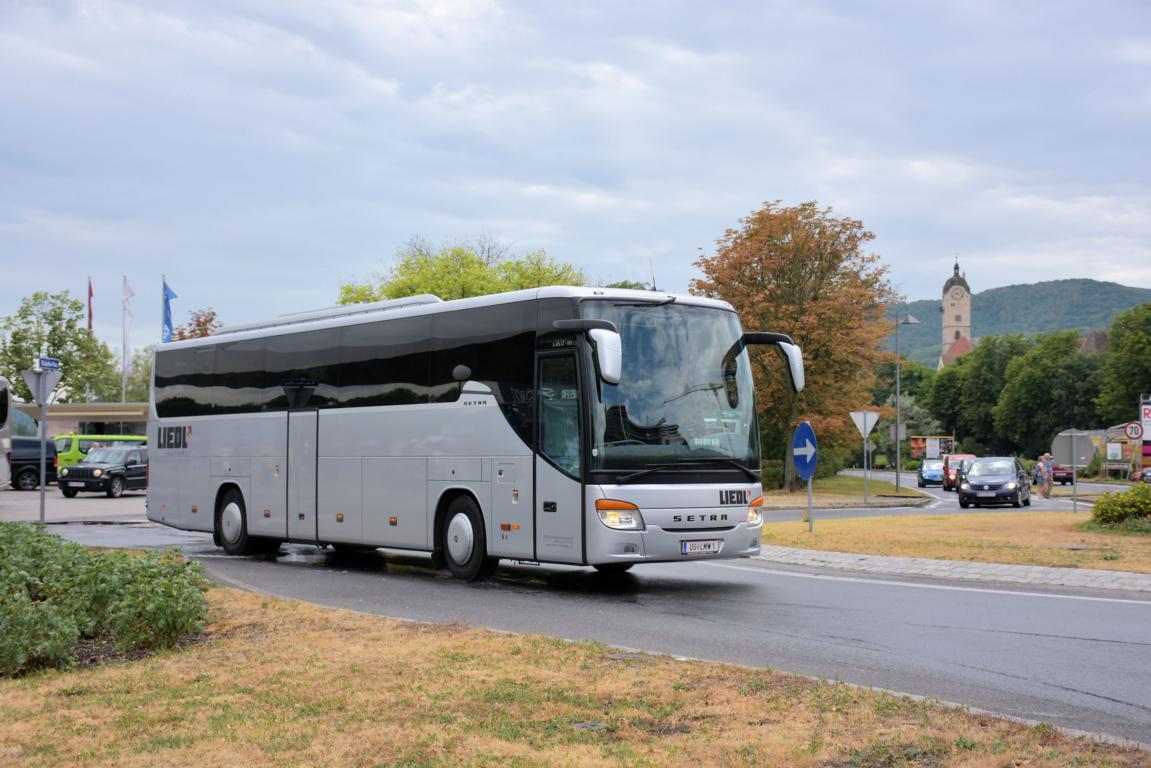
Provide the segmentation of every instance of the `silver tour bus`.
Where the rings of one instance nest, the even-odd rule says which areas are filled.
[[[429,552],[458,578],[472,580],[490,575],[500,559],[586,566],[619,573],[641,563],[744,557],[760,552],[762,486],[753,381],[747,345],[777,345],[797,390],[804,386],[801,350],[779,333],[744,333],[730,304],[706,298],[614,289],[549,287],[446,302],[429,295],[286,316],[268,322],[228,327],[210,337],[159,345],[155,353],[149,430],[150,458],[149,519],[182,529],[208,531],[229,555],[276,551],[283,541]]]

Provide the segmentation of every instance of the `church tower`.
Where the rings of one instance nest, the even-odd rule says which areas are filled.
[[[945,367],[961,355],[973,348],[971,333],[971,292],[965,276],[961,275],[957,259],[953,274],[946,282],[943,288],[942,303],[942,342],[939,368]]]

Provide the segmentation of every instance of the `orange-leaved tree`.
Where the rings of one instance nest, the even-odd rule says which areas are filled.
[[[745,330],[782,332],[791,336],[804,352],[807,388],[797,396],[792,390],[781,357],[751,348],[751,357],[757,385],[761,437],[764,459],[785,459],[785,486],[795,488],[794,464],[788,448],[793,427],[801,419],[809,420],[817,433],[821,454],[831,460],[826,448],[843,455],[861,442],[849,412],[869,409],[876,366],[884,359],[885,307],[897,298],[878,256],[864,252],[864,245],[875,237],[858,220],[834,217],[830,208],[820,208],[814,201],[787,208],[774,200],[741,220],[741,228],[728,230],[718,242],[716,252],[695,262],[705,276],[692,281],[691,292],[728,301],[739,312]]]
[[[172,339],[177,341],[204,337],[212,335],[224,325],[217,317],[216,311],[211,308],[199,310],[191,310],[189,323],[173,328]]]

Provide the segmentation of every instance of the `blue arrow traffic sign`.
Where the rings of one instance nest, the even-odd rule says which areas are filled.
[[[799,422],[794,432],[791,447],[795,467],[798,475],[805,480],[811,479],[814,474],[817,463],[817,443],[815,434],[809,422]]]

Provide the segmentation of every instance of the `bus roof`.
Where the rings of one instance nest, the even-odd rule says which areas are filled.
[[[735,310],[725,301],[690,295],[627,289],[565,286],[549,286],[446,301],[430,294],[359,305],[343,305],[326,309],[288,314],[265,321],[226,326],[211,336],[157,345],[158,351],[178,345],[182,347],[220,343],[222,335],[225,342],[372,322],[385,318],[397,318],[441,313],[525,301],[553,298],[593,299],[606,298],[658,303],[674,298],[676,303],[730,311]]]

